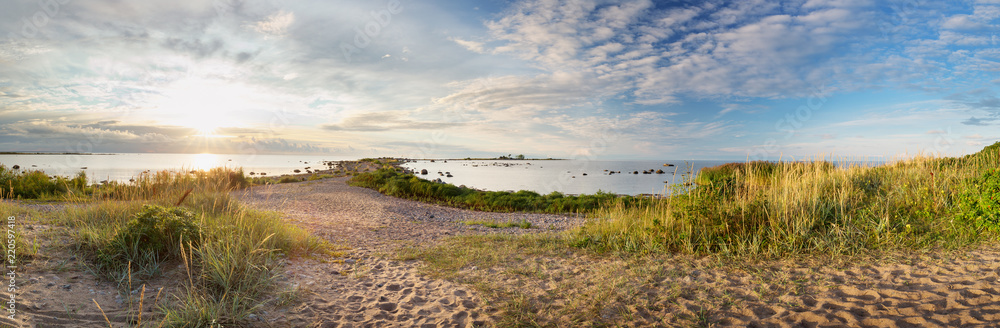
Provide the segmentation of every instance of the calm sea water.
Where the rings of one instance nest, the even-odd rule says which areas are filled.
[[[732,161],[691,160],[633,161],[533,160],[464,160],[434,161],[421,160],[404,164],[423,178],[431,180],[438,179],[453,184],[488,190],[529,190],[544,194],[558,191],[567,194],[590,194],[600,191],[629,195],[646,194],[667,194],[671,184],[689,182],[692,175],[702,168],[719,165]],[[664,174],[643,174],[642,171],[664,170]],[[428,170],[429,175],[419,175],[422,169]],[[674,164],[674,167],[664,167],[666,163]],[[612,170],[621,173],[609,174]],[[450,173],[452,177],[447,177],[445,173]]]
[[[351,160],[355,158],[331,156],[296,155],[194,154],[144,154],[127,153],[121,154],[69,155],[0,155],[0,163],[10,168],[14,165],[19,165],[21,169],[40,170],[50,175],[73,176],[83,170],[94,183],[102,180],[117,181],[127,181],[144,171],[179,170],[198,170],[218,167],[243,168],[245,172],[265,173],[270,176],[292,173],[294,169],[315,168],[322,166],[321,161]]]
[[[528,190],[544,194],[558,191],[567,194],[590,194],[600,191],[629,195],[646,194],[667,194],[671,185],[687,183],[701,168],[724,164],[731,161],[696,160],[626,161],[543,160],[437,160],[432,163],[426,159],[403,164],[418,173],[423,169],[429,170],[428,175],[417,175],[428,180],[439,179],[452,184],[493,191]],[[23,169],[43,171],[50,175],[73,176],[84,170],[93,183],[101,181],[127,181],[145,171],[209,169],[215,167],[243,168],[245,173],[265,173],[269,176],[293,173],[295,169],[315,168],[322,167],[321,161],[353,160],[357,158],[311,155],[242,155],[210,154],[125,154],[66,155],[0,155],[0,163],[8,167],[18,165]],[[664,174],[642,174],[642,171],[664,170]],[[665,162],[676,166],[664,167]],[[622,173],[608,174],[612,171]]]

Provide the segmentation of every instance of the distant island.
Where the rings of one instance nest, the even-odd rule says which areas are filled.
[[[493,158],[474,158],[468,157],[461,159],[452,159],[455,160],[562,160],[564,159],[544,158],[527,158],[522,154],[516,155],[508,154],[507,156],[503,155]]]

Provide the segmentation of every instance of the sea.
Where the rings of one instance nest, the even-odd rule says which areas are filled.
[[[677,190],[674,186],[691,182],[695,174],[702,168],[724,164],[732,161],[704,160],[654,160],[632,161],[582,160],[434,160],[419,160],[402,165],[417,173],[419,177],[431,180],[440,179],[445,182],[483,190],[500,191],[528,190],[544,194],[556,191],[566,194],[592,194],[599,191],[625,195],[649,194],[654,195],[669,195]],[[425,169],[429,172],[426,176],[419,173]]]
[[[245,154],[177,154],[155,153],[111,153],[101,154],[0,154],[0,163],[9,168],[17,165],[23,170],[39,170],[51,175],[72,177],[82,171],[86,173],[91,182],[110,181],[124,182],[136,177],[145,171],[155,172],[165,170],[181,171],[202,170],[217,167],[243,168],[245,174],[253,173],[274,176],[293,173],[295,169],[303,170],[307,167],[316,168],[324,168],[322,161],[354,160],[354,157],[346,157],[311,155],[267,155]]]
[[[732,162],[719,160],[681,160],[677,159],[626,161],[592,160],[439,160],[414,160],[402,165],[417,173],[417,177],[491,191],[510,191],[527,190],[545,194],[556,192],[567,194],[592,194],[598,191],[624,195],[670,195],[686,183],[691,182],[700,169]],[[295,169],[321,168],[324,161],[357,160],[353,157],[318,155],[189,154],[111,153],[102,154],[0,154],[0,164],[10,168],[17,164],[22,170],[39,170],[51,175],[72,177],[82,171],[86,173],[91,182],[112,181],[126,182],[146,171],[152,172],[164,170],[184,171],[209,169],[216,167],[242,168],[246,174],[273,176],[292,174]],[[425,169],[429,172],[426,176],[418,173]]]

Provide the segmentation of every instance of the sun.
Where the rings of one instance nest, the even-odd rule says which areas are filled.
[[[253,108],[254,104],[247,100],[253,92],[245,88],[209,79],[189,79],[175,82],[168,90],[163,92],[155,106],[160,122],[167,124],[191,129],[194,136],[201,137],[226,137],[219,134],[224,131],[225,127],[240,127],[241,109]]]
[[[202,137],[216,137],[219,129],[223,127],[219,124],[220,121],[209,119],[193,117],[180,123],[180,124],[192,129],[198,133],[193,136]]]
[[[219,127],[218,126],[200,125],[193,125],[189,127],[195,129],[198,133],[194,136],[205,137],[212,137],[216,136],[216,132]]]

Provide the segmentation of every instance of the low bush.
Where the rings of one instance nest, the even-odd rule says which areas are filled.
[[[414,175],[401,173],[394,169],[383,168],[373,172],[356,174],[348,183],[354,186],[369,188],[391,196],[437,203],[446,205],[483,211],[506,212],[518,211],[556,213],[580,213],[594,210],[615,200],[631,204],[649,202],[646,198],[627,196],[620,197],[610,193],[600,192],[590,195],[568,196],[555,192],[543,196],[535,192],[522,190],[517,192],[495,191],[483,191],[420,179]]]
[[[183,208],[168,208],[152,205],[147,205],[109,239],[90,239],[89,242],[94,254],[93,262],[97,272],[113,280],[122,280],[131,271],[139,274],[138,279],[146,279],[159,271],[159,265],[163,262],[178,258],[182,241],[196,245],[200,239],[200,226],[195,220],[192,212]]]
[[[990,230],[996,232],[1000,232],[1000,169],[994,168],[983,172],[981,176],[971,179],[956,199],[957,218],[968,224],[972,224],[981,229]]]
[[[72,178],[57,176],[49,176],[41,171],[23,171],[8,169],[6,166],[0,165],[0,197],[5,198],[12,198],[35,199],[64,195],[68,193],[77,193],[82,194],[88,191],[86,174],[81,171],[76,177]]]

